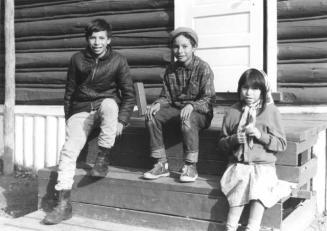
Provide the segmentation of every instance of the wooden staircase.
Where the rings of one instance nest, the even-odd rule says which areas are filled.
[[[112,165],[106,178],[98,178],[89,176],[90,164],[81,164],[76,172],[72,196],[74,215],[138,227],[144,227],[162,230],[195,231],[210,230],[223,231],[228,209],[228,204],[219,187],[219,179],[225,169],[226,163],[225,157],[215,148],[220,130],[222,115],[218,115],[210,128],[201,133],[200,144],[200,151],[198,168],[200,176],[195,183],[179,183],[178,171],[182,164],[182,148],[180,143],[175,140],[172,133],[167,142],[175,141],[167,145],[170,168],[172,172],[171,176],[153,181],[143,179],[141,175],[153,165],[149,155],[147,136],[142,119],[133,119],[133,124],[126,130],[122,138],[115,147],[111,160]],[[316,201],[311,182],[316,170],[317,160],[312,152],[312,147],[317,139],[318,129],[316,125],[302,123],[302,124],[287,122],[287,131],[288,147],[286,151],[278,154],[279,159],[277,166],[279,178],[298,184],[298,189],[271,208],[266,210],[262,223],[262,230],[277,230],[286,231],[295,230],[299,231],[307,226],[314,218]],[[38,175],[39,183],[39,206],[47,212],[53,204],[54,192],[53,187],[57,178],[56,167],[40,170]],[[89,144],[89,155],[83,159],[92,164],[96,152],[93,139]],[[247,213],[247,208],[241,217],[241,223],[246,225]]]

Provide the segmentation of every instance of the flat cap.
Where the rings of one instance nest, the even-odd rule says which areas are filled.
[[[196,44],[195,44],[197,47],[198,43],[198,38],[197,34],[192,28],[184,27],[179,27],[177,28],[170,33],[171,39],[171,41],[177,36],[181,33],[186,33],[190,35],[194,40]]]

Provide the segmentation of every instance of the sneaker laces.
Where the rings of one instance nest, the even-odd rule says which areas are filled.
[[[159,162],[157,163],[156,163],[151,171],[149,172],[154,173],[156,172],[156,171],[161,169],[164,168],[164,163]]]

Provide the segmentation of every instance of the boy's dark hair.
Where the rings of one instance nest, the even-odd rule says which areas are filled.
[[[267,100],[267,92],[266,81],[264,76],[262,72],[254,68],[249,68],[251,69],[246,70],[241,76],[238,83],[237,93],[238,93],[239,100],[241,100],[241,88],[244,87],[256,89],[260,89],[261,93],[262,106],[259,114],[263,111],[266,106]]]
[[[103,19],[99,19],[101,18],[93,20],[85,27],[85,38],[88,39],[93,33],[94,32],[106,31],[107,33],[108,38],[110,38],[112,35],[112,28],[111,24],[107,22]]]
[[[171,47],[173,47],[174,42],[175,38],[181,35],[182,35],[187,38],[190,42],[192,46],[192,47],[196,47],[197,45],[196,41],[194,39],[189,33],[185,32],[180,32],[182,33],[179,33],[172,38],[171,41]]]

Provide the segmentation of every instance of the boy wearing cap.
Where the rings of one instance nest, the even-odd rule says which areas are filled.
[[[184,165],[181,172],[180,179],[181,182],[194,182],[198,176],[196,165],[198,161],[199,143],[199,131],[210,126],[213,115],[213,110],[212,105],[215,95],[214,82],[214,75],[209,65],[194,54],[196,48],[198,44],[198,37],[195,31],[190,28],[185,27],[181,27],[171,32],[171,47],[176,61],[167,67],[164,77],[162,90],[159,98],[147,109],[146,116],[146,125],[150,135],[150,140],[151,156],[157,161],[152,169],[144,174],[144,179],[155,179],[165,176],[169,176],[168,163],[163,140],[163,127],[168,123],[175,123],[182,133],[182,137],[184,152]]]
[[[65,102],[64,106],[66,122],[66,137],[65,142],[61,151],[58,169],[58,177],[55,189],[58,193],[58,203],[52,212],[47,214],[43,221],[44,224],[56,224],[72,217],[72,208],[70,197],[76,165],[76,160],[86,142],[89,135],[95,127],[100,127],[100,133],[98,137],[98,145],[100,149],[94,166],[91,172],[92,176],[106,177],[108,170],[108,158],[111,149],[114,144],[116,136],[120,136],[124,127],[127,125],[135,103],[135,97],[133,85],[128,64],[126,58],[111,49],[110,45],[112,32],[111,25],[102,19],[94,19],[85,29],[85,35],[88,45],[85,49],[73,55],[71,59],[67,75],[66,89],[64,98]]]

